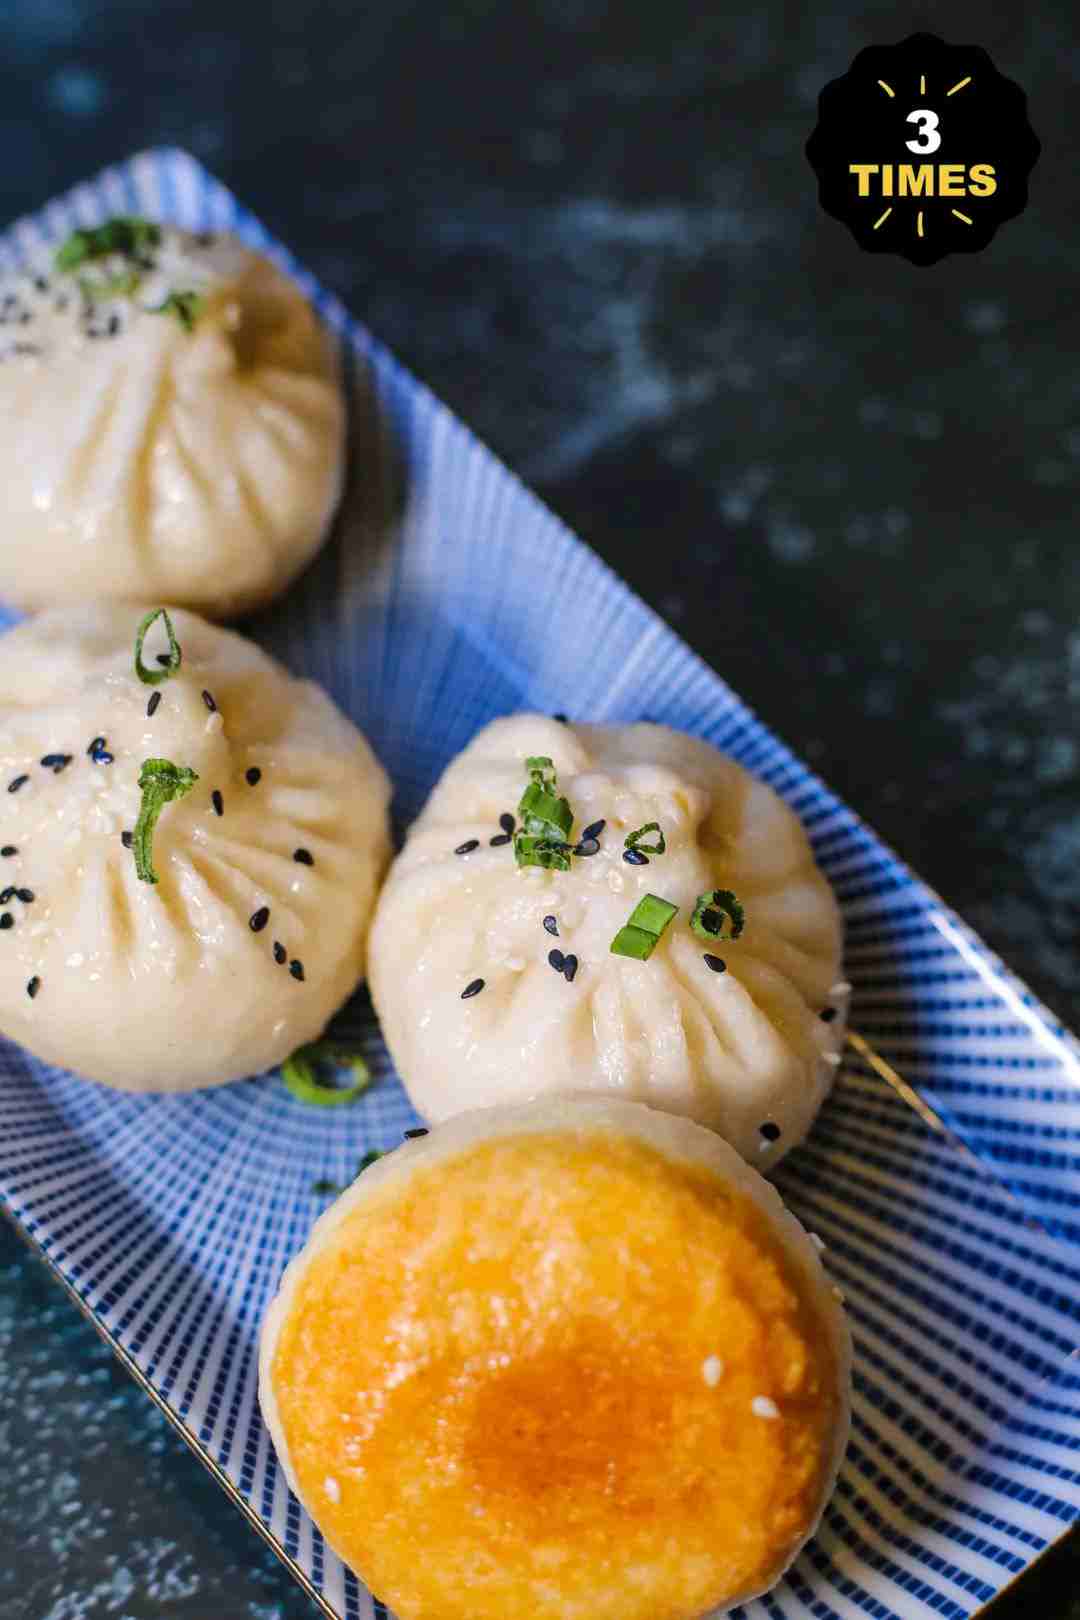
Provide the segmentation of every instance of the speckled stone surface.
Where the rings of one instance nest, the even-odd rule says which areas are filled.
[[[1080,12],[1067,4],[925,7],[769,1],[754,5],[530,3],[301,0],[277,8],[195,0],[35,0],[8,22],[0,71],[1,214],[22,213],[107,161],[154,142],[182,143],[225,179],[307,263],[568,519],[1071,1022],[1080,1024],[1080,585],[1073,517],[1080,472],[1075,104],[1080,82]],[[0,1613],[7,1620],[295,1619],[315,1612],[11,1233],[0,1228]],[[1027,89],[1044,152],[1033,178],[1031,207],[976,258],[952,258],[928,271],[859,252],[842,226],[820,214],[803,152],[819,90],[864,44],[890,42],[921,26],[983,45]],[[999,1603],[994,1620],[1080,1620],[1080,1543],[1075,1539]]]

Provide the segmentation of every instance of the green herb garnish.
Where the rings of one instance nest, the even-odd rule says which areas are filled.
[[[299,1047],[282,1066],[282,1078],[288,1090],[302,1102],[320,1105],[337,1105],[352,1102],[368,1089],[372,1081],[371,1072],[362,1057],[350,1046],[329,1040],[321,1040]],[[353,1085],[342,1088],[319,1081],[316,1068],[320,1062],[349,1068],[355,1077]]]
[[[62,272],[70,271],[85,263],[114,254],[135,258],[142,258],[147,251],[159,245],[161,238],[160,226],[145,218],[117,216],[96,228],[78,229],[69,236],[57,251],[54,258],[55,268]]]
[[[704,940],[712,942],[724,938],[723,928],[725,916],[730,920],[730,932],[726,937],[736,939],[742,934],[745,923],[745,912],[735,894],[730,891],[718,889],[701,894],[695,904],[690,921],[691,930]]]
[[[175,636],[170,616],[165,608],[158,608],[147,614],[140,623],[137,631],[134,654],[135,672],[141,682],[153,686],[160,684],[181,669],[182,652]],[[155,669],[149,668],[142,662],[142,651],[145,638],[151,626],[160,616],[163,620],[169,643],[168,663]]]
[[[81,291],[86,299],[93,302],[100,302],[110,298],[129,296],[137,290],[141,280],[140,273],[136,270],[129,270],[97,282],[93,281],[86,277],[78,277],[78,283]]]
[[[326,1178],[320,1178],[312,1183],[311,1192],[317,1195],[337,1195],[345,1190],[341,1184]],[[371,1149],[367,1152],[360,1161],[356,1173],[357,1177],[372,1164],[385,1155],[383,1151]]]
[[[525,765],[531,779],[519,802],[518,809],[519,829],[514,836],[515,859],[519,867],[535,866],[566,871],[570,870],[570,853],[569,836],[573,822],[573,813],[567,799],[557,793],[557,776],[552,760],[544,755],[526,758]]]
[[[663,855],[666,850],[666,840],[659,823],[654,821],[646,824],[627,835],[624,841],[625,847],[629,849],[638,849],[642,854],[651,855]],[[652,832],[656,832],[659,841],[654,844],[641,844],[642,838]]]
[[[638,902],[627,921],[611,941],[610,953],[642,961],[648,960],[663,934],[678,911],[679,907],[660,897],[647,893]]]
[[[132,841],[137,876],[140,880],[154,884],[159,880],[153,868],[152,853],[153,832],[160,813],[166,804],[187,794],[199,778],[190,767],[179,767],[165,759],[151,758],[144,762],[140,771],[139,784],[143,798]]]
[[[174,290],[169,293],[163,303],[150,309],[149,313],[175,316],[184,330],[190,334],[205,303],[203,296],[193,290],[181,291]]]

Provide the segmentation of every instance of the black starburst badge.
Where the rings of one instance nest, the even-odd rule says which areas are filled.
[[[1028,179],[1041,147],[1028,121],[1025,92],[997,71],[986,51],[976,46],[952,46],[929,34],[917,34],[896,45],[868,47],[857,55],[848,73],[828,84],[819,96],[819,120],[805,150],[818,179],[821,206],[848,226],[866,251],[898,253],[918,265],[930,265],[950,253],[979,251],[989,243],[1001,223],[1020,213],[1028,202]]]

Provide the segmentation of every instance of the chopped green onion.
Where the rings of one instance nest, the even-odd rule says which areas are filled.
[[[135,257],[158,245],[161,239],[161,230],[157,224],[144,218],[117,216],[94,228],[76,230],[68,237],[55,254],[54,264],[58,271],[69,271],[86,262],[113,254]]]
[[[165,759],[151,758],[144,762],[140,771],[139,784],[143,798],[132,841],[136,872],[139,880],[156,884],[158,879],[153,867],[152,850],[153,832],[160,813],[166,804],[187,794],[199,778],[190,767],[179,767]]]
[[[703,893],[696,901],[690,920],[691,930],[705,941],[714,941],[724,938],[723,926],[725,916],[730,920],[730,932],[726,937],[736,939],[742,934],[745,923],[744,909],[734,893],[730,891],[719,889]]]
[[[543,786],[554,786],[556,781],[556,773],[552,759],[547,756],[530,756],[525,759],[525,767],[532,780]]]
[[[343,1189],[339,1184],[329,1179],[321,1178],[312,1183],[311,1190],[315,1195],[327,1195],[340,1193]]]
[[[175,636],[171,620],[165,608],[158,608],[147,614],[142,620],[138,628],[135,645],[135,671],[140,681],[150,686],[159,685],[180,669],[183,654]],[[156,669],[148,668],[142,661],[142,650],[146,634],[159,616],[163,619],[169,642],[169,660],[167,664]]]
[[[288,1090],[301,1101],[321,1105],[335,1105],[351,1102],[363,1094],[371,1085],[372,1075],[363,1058],[352,1047],[329,1040],[322,1040],[300,1046],[282,1065],[282,1078]],[[345,1087],[328,1086],[318,1079],[316,1065],[322,1062],[348,1067],[355,1077],[353,1085]]]
[[[611,953],[642,961],[648,960],[660,939],[679,909],[675,904],[651,894],[646,894],[638,902],[627,921],[615,936],[609,948]]]
[[[137,290],[141,280],[138,270],[128,270],[103,280],[95,282],[86,277],[79,277],[79,287],[85,298],[95,303],[111,298],[129,296]]]
[[[357,1175],[359,1175],[384,1155],[383,1151],[372,1149],[365,1153],[358,1164]]]
[[[514,840],[515,857],[519,868],[534,866],[550,870],[569,871],[571,866],[569,844],[517,833]]]
[[[566,871],[570,869],[569,837],[573,822],[573,813],[567,799],[557,793],[557,776],[551,759],[545,755],[526,758],[525,767],[531,779],[518,804],[519,829],[514,836],[515,859],[519,867],[534,866]]]
[[[646,824],[627,835],[624,842],[627,849],[640,849],[641,853],[648,855],[657,855],[664,854],[666,850],[666,840],[659,823],[654,821]],[[658,836],[658,842],[651,845],[641,843],[641,839],[650,832],[655,832]]]
[[[612,941],[609,953],[642,961],[648,960],[658,942],[658,936],[652,934],[629,923],[622,926]]]
[[[194,291],[172,290],[161,304],[150,309],[150,313],[175,316],[182,328],[189,333],[193,330],[196,321],[205,303],[203,296]]]

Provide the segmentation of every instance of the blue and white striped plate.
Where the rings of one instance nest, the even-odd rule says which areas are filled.
[[[136,156],[14,226],[0,246],[5,263],[115,211],[146,213],[199,229],[233,229],[292,272],[342,338],[354,387],[354,476],[337,536],[285,602],[257,623],[255,635],[293,667],[320,680],[368,735],[395,779],[399,819],[412,817],[445,762],[493,715],[526,707],[612,722],[647,716],[704,736],[768,780],[800,813],[845,908],[856,1032],[833,1096],[808,1142],[781,1167],[781,1189],[802,1219],[825,1238],[832,1268],[848,1299],[857,1348],[853,1443],[822,1531],[775,1593],[746,1608],[747,1620],[971,1617],[1080,1513],[1080,1053],[1075,1042],[957,918],[797,761],[709,670],[291,258],[232,196],[185,154],[169,149]],[[127,1097],[51,1069],[0,1043],[0,1186],[7,1208],[131,1370],[331,1616],[366,1617],[385,1613],[331,1553],[286,1487],[262,1426],[256,1400],[256,1333],[265,1302],[325,1201],[311,1190],[316,1179],[349,1180],[364,1150],[394,1144],[414,1120],[362,995],[339,1021],[361,1039],[380,1081],[354,1108],[323,1112],[295,1102],[275,1075],[184,1098]]]

